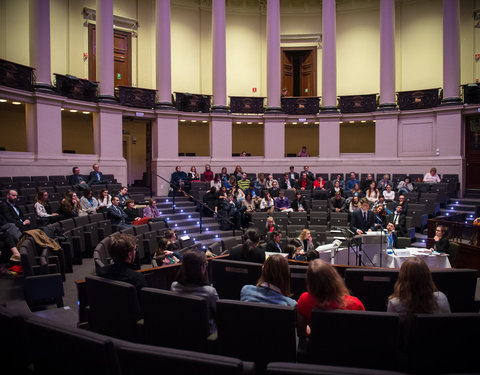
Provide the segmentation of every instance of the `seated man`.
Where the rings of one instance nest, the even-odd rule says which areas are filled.
[[[293,212],[290,201],[287,196],[286,198],[283,190],[279,190],[279,196],[274,199],[275,203],[275,210],[279,211],[288,212]]]
[[[128,189],[126,186],[122,186],[119,193],[118,193],[117,197],[119,200],[119,206],[123,208],[126,206],[126,202],[130,199],[130,197],[128,193]]]
[[[403,211],[403,207],[401,205],[397,205],[395,209],[394,213],[390,214],[387,219],[388,222],[392,222],[395,227],[395,231],[396,231],[398,236],[403,237],[407,236],[406,219],[406,215],[401,211]]]
[[[180,192],[180,191],[185,189],[189,182],[188,174],[181,170],[181,166],[177,166],[174,173],[172,173],[170,183],[171,181],[172,186],[171,187],[173,191],[177,191]]]
[[[147,286],[146,280],[143,274],[135,271],[136,245],[136,238],[132,235],[122,233],[118,233],[111,236],[110,245],[108,250],[110,255],[113,260],[114,264],[107,265],[100,270],[100,276],[113,280],[125,282],[135,286],[139,299],[141,289]]]
[[[360,235],[370,231],[374,230],[375,226],[375,215],[370,209],[370,202],[365,198],[360,199],[361,208],[353,212],[351,217],[350,228],[355,234]]]
[[[233,195],[229,192],[226,199],[222,200],[219,206],[219,211],[218,211],[221,222],[221,230],[227,230],[232,229],[232,222],[236,229],[241,229],[241,213],[239,209],[235,203],[233,199]]]
[[[290,177],[288,172],[285,172],[284,177],[280,179],[279,184],[280,184],[280,188],[284,190],[294,189],[295,187],[295,180],[290,178]]]
[[[13,223],[21,232],[32,229],[35,229],[35,226],[29,220],[24,218],[24,216],[22,212],[16,204],[18,198],[18,194],[16,190],[11,189],[7,193],[4,201],[0,205],[0,213],[8,223]]]
[[[334,196],[335,197],[330,198],[328,201],[329,210],[332,212],[346,212],[346,199],[341,196],[340,192],[336,192]]]
[[[272,184],[272,186],[269,190],[270,194],[271,195],[273,199],[274,198],[278,197],[280,192],[280,187],[279,189],[278,184],[276,180],[274,180]]]
[[[73,189],[77,191],[81,191],[85,190],[90,189],[90,187],[83,175],[80,174],[80,172],[79,167],[76,166],[72,168],[72,172],[73,174],[69,176],[69,184],[72,185]]]
[[[99,164],[96,163],[92,165],[93,171],[90,172],[88,184],[91,185],[103,184],[107,184],[111,182],[110,181],[103,178],[103,173],[99,171],[101,170],[99,168]]]
[[[360,185],[361,190],[365,192],[369,187],[371,183],[372,182],[374,181],[373,176],[371,173],[368,173],[366,179],[361,181],[361,187]]]
[[[281,253],[282,251],[281,247],[280,246],[280,241],[282,237],[282,233],[280,231],[274,230],[270,235],[271,240],[267,243],[266,247],[266,251],[269,252],[277,252]]]
[[[238,188],[242,189],[240,190],[244,190],[250,187],[250,181],[251,180],[247,179],[247,173],[243,172],[242,174],[242,178],[237,182]]]
[[[304,168],[304,173],[306,173],[309,180],[313,182],[315,179],[314,174],[309,170],[309,166],[305,165]]]
[[[346,192],[350,192],[353,188],[355,184],[355,183],[359,184],[359,182],[356,176],[355,172],[351,172],[350,174],[350,178],[347,182],[346,184],[346,188],[345,190]]]
[[[382,191],[387,188],[385,187],[388,185],[392,185],[392,181],[391,183],[389,174],[384,174],[383,178],[382,179],[378,181],[377,188],[381,191]]]
[[[343,178],[341,174],[337,174],[336,178],[331,181],[332,186],[334,186],[337,181],[338,183],[340,188],[344,189],[344,182]]]
[[[107,210],[107,216],[110,220],[113,227],[118,231],[131,227],[132,226],[126,223],[127,215],[123,209],[119,205],[119,197],[112,197],[112,205]]]
[[[305,172],[302,172],[301,177],[297,182],[296,187],[294,187],[298,190],[311,190],[313,185],[312,181],[310,180]]]
[[[289,169],[289,175],[290,179],[292,179],[296,181],[297,179],[298,181],[299,175],[298,173],[294,171],[294,166],[290,166]]]

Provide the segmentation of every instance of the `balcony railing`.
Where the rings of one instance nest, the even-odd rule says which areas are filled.
[[[338,105],[340,112],[345,113],[357,113],[372,112],[376,111],[377,105],[377,94],[370,94],[366,95],[338,96]]]
[[[407,110],[422,109],[431,108],[439,106],[441,98],[442,93],[440,88],[431,89],[410,91],[397,92],[397,103],[401,111],[402,110]]]
[[[156,104],[156,90],[140,88],[125,86],[118,86],[118,91],[117,95],[119,104],[125,106],[150,109],[155,108]]]
[[[265,97],[256,97],[234,96],[230,96],[230,111],[233,113],[243,113],[252,114],[263,113],[265,112],[264,101]]]
[[[282,109],[285,114],[294,115],[313,115],[318,113],[320,109],[320,97],[283,97],[281,100],[282,105]]]
[[[22,90],[33,91],[34,75],[34,69],[30,67],[8,61],[0,59],[0,85]]]
[[[68,75],[63,75],[55,73],[55,81],[56,91],[61,95],[73,99],[85,101],[96,102],[97,100],[97,95],[98,83],[96,82],[78,78],[74,76]]]
[[[183,93],[175,92],[175,108],[180,111],[189,112],[200,112],[207,113],[210,111],[211,103],[211,95],[192,94],[188,93]]]

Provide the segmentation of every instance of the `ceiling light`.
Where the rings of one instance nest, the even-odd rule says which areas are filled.
[[[82,111],[83,114],[90,114],[90,112],[88,111]]]
[[[349,121],[349,123],[353,124],[355,121]]]
[[[20,102],[16,101],[12,101],[12,104],[17,105],[23,104]]]
[[[2,103],[7,102],[7,100],[5,99],[0,99],[1,104]]]
[[[180,122],[185,122],[186,120],[185,119],[181,119]]]
[[[361,123],[366,123],[366,120],[362,120]]]
[[[78,110],[72,109],[70,109],[71,114],[72,113],[74,113],[78,112]]]

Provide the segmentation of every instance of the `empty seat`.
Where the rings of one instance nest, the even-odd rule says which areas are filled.
[[[330,215],[330,226],[333,227],[339,226],[342,227],[347,227],[348,225],[348,213],[346,212],[331,212]]]
[[[262,270],[262,264],[246,262],[218,259],[213,259],[210,264],[212,275],[212,282],[218,293],[220,298],[225,299],[239,299],[241,290],[244,285],[251,284],[256,285]]]
[[[307,224],[307,212],[291,212],[289,216],[289,223],[291,224],[298,225],[302,225],[306,226]]]
[[[478,311],[479,309],[478,303],[475,302],[476,285],[477,283],[478,271],[471,269],[437,269],[432,271],[432,278],[437,288],[447,296],[450,306],[452,312],[469,312]]]

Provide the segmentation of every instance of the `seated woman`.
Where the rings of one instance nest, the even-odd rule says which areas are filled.
[[[192,182],[196,182],[200,181],[200,177],[197,171],[195,166],[192,166],[190,170],[187,175],[190,183]]]
[[[332,309],[355,310],[365,310],[364,306],[358,298],[351,296],[343,280],[334,267],[320,259],[315,259],[309,263],[307,271],[307,291],[300,296],[297,306],[297,333],[300,338],[304,338],[310,335],[310,331],[311,313],[313,309],[331,310]]]
[[[237,180],[235,176],[235,175],[231,174],[228,180],[228,181],[225,182],[225,186],[227,189],[231,189],[234,186],[236,186],[236,182]]]
[[[168,223],[161,216],[161,214],[156,205],[156,200],[154,199],[150,199],[147,204],[147,205],[143,210],[143,216],[144,218],[148,218],[148,221],[154,221],[152,222],[159,221],[164,221],[167,227],[168,227]]]
[[[44,190],[39,190],[35,198],[35,202],[34,206],[37,217],[44,222],[48,224],[53,223],[61,219],[57,213],[52,213],[51,208],[48,202],[48,192]]]
[[[264,197],[260,202],[260,210],[268,212],[273,212],[275,207],[274,206],[274,201],[272,197],[271,199],[271,195],[269,191],[267,190],[265,191],[264,192]]]
[[[386,187],[386,189],[382,192],[383,196],[384,197],[386,201],[393,201],[395,198],[395,193],[392,189],[392,185],[388,184]]]
[[[143,218],[139,217],[137,211],[135,207],[135,201],[129,198],[126,202],[125,213],[127,214],[127,218],[125,220],[127,224],[138,225],[140,225],[148,223],[149,218],[147,217]]]
[[[305,199],[301,193],[302,192],[297,191],[296,194],[295,198],[292,202],[291,204],[291,208],[296,212],[304,212],[308,211],[308,206]]]
[[[381,226],[381,229],[384,229],[386,226],[387,222],[387,218],[385,210],[383,205],[380,204],[376,206],[374,210],[375,218],[375,222],[376,226]]]
[[[210,187],[216,187],[214,188],[218,191],[220,190],[222,186],[222,182],[219,174],[215,174],[214,178],[210,181]]]
[[[436,251],[442,253],[449,253],[449,241],[447,235],[447,229],[445,226],[439,225],[436,228],[434,239],[434,246],[429,250],[434,251]]]
[[[152,266],[155,267],[166,265],[179,263],[181,261],[175,256],[173,251],[167,250],[168,242],[167,238],[161,238],[158,244],[158,248],[155,252],[153,256],[152,262]]]
[[[291,298],[290,277],[290,271],[287,259],[280,255],[275,254],[268,257],[265,262],[259,279],[256,286],[252,285],[246,285],[242,288],[240,297],[241,301],[275,304],[290,306],[296,306],[296,301]]]
[[[267,180],[265,178],[264,173],[258,173],[257,178],[254,182],[254,187],[256,190],[258,195],[262,194],[261,193],[266,187]]]
[[[367,191],[366,192],[366,197],[371,204],[373,203],[373,204],[377,202],[379,198],[380,194],[379,190],[377,189],[377,185],[375,181],[372,181]]]
[[[357,210],[361,208],[360,201],[359,203],[359,198],[358,196],[354,196],[351,200],[349,204],[349,213],[352,213]]]
[[[411,182],[411,178],[410,176],[406,176],[404,180],[399,182],[397,186],[397,187],[398,192],[405,192],[403,193],[413,192],[414,188],[413,184]]]
[[[255,202],[252,198],[252,193],[247,191],[245,195],[245,199],[243,199],[241,203],[241,207],[243,208],[242,221],[242,225],[244,228],[248,227],[248,224],[251,220],[251,213],[255,211]]]
[[[430,172],[425,174],[424,179],[423,177],[423,182],[432,183],[440,183],[441,181],[440,177],[438,176],[436,168],[431,168]]]
[[[297,238],[295,238],[290,240],[288,246],[287,244],[286,250],[289,254],[289,258],[300,261],[306,261],[308,260],[307,253],[304,251],[302,242]]]
[[[312,239],[310,230],[308,229],[303,229],[300,234],[298,238],[301,242],[303,251],[306,253],[310,251],[314,251],[315,247],[313,243],[313,239]]]
[[[80,201],[82,211],[86,212],[88,214],[96,213],[99,209],[99,204],[97,200],[93,195],[93,194],[92,190],[88,189],[83,190],[83,195]]]
[[[267,235],[272,232],[275,231],[279,230],[278,226],[275,223],[275,221],[273,217],[269,216],[266,221],[266,231]]]
[[[81,209],[80,202],[75,192],[71,191],[67,191],[64,195],[64,198],[61,200],[59,208],[58,207],[57,212],[61,218],[61,220],[65,219],[72,218],[79,216],[79,213]]]
[[[203,174],[203,178],[204,182],[209,182],[213,180],[214,176],[213,172],[209,164],[206,164],[205,167]]]
[[[257,231],[253,230],[249,230],[246,234],[247,238],[243,244],[242,248],[235,248],[231,249],[229,257],[230,260],[234,260],[241,261],[259,263],[264,263],[265,259],[265,251],[258,246],[260,242],[260,237]]]
[[[104,212],[112,205],[112,197],[109,193],[108,189],[103,189],[98,196],[97,200],[100,208],[99,211]]]
[[[358,196],[356,197],[361,198],[363,195],[363,193],[358,183],[355,183],[351,191],[349,192],[349,196],[353,197]]]
[[[387,312],[395,312],[407,317],[417,313],[426,313],[430,314],[439,313],[451,313],[447,297],[442,292],[438,291],[432,279],[431,272],[423,259],[419,257],[409,257],[402,265],[399,271],[397,283],[395,283],[394,290],[388,301]]]
[[[177,293],[190,294],[205,298],[207,304],[209,320],[209,333],[211,334],[216,331],[216,324],[214,319],[216,311],[216,302],[219,298],[216,289],[209,284],[207,270],[208,263],[206,259],[205,253],[197,250],[187,250],[184,254],[182,263],[175,282],[172,283],[170,290]]]

